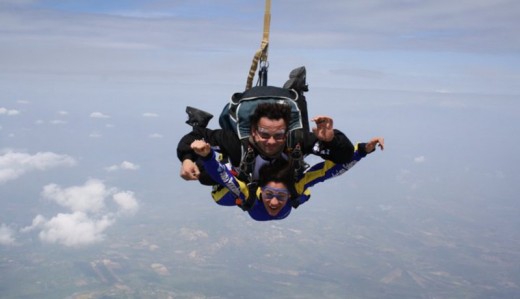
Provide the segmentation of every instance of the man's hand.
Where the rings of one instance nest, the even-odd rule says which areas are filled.
[[[333,124],[333,119],[327,116],[317,116],[312,119],[313,122],[315,122],[317,127],[313,127],[312,130],[315,135],[318,139],[319,140],[326,142],[332,141],[334,137]]]
[[[197,154],[202,157],[206,157],[211,151],[210,146],[208,143],[203,140],[196,140],[191,143],[191,147],[194,151]]]
[[[198,180],[200,173],[198,166],[192,160],[188,159],[187,159],[182,162],[182,164],[180,174],[181,177],[185,180]]]
[[[365,147],[365,151],[368,153],[375,151],[377,145],[379,146],[381,150],[384,150],[384,138],[382,137],[375,137],[370,140],[370,141],[366,143]]]

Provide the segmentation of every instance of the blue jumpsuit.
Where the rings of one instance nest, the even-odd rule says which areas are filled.
[[[237,199],[244,201],[249,197],[249,190],[247,184],[234,176],[228,165],[221,163],[217,158],[217,154],[213,149],[210,155],[203,159],[204,167],[212,179],[220,184],[215,186],[211,194],[217,204],[227,206],[233,206],[237,205]],[[364,144],[357,144],[355,147],[354,156],[350,162],[342,164],[336,164],[328,160],[315,164],[307,170],[302,175],[295,184],[295,190],[300,195],[298,201],[301,205],[310,198],[310,192],[309,188],[316,184],[343,174],[355,165],[359,161],[367,155],[364,149]],[[292,209],[292,205],[289,201],[276,216],[270,216],[267,212],[262,201],[257,199],[254,204],[248,211],[251,218],[258,221],[278,220],[286,218],[290,213]],[[258,199],[262,198],[260,186],[256,191]],[[359,150],[360,146],[364,150]]]

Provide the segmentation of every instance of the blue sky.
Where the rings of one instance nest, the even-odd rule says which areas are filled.
[[[270,61],[273,66],[272,76],[286,73],[285,69],[300,64],[311,67],[315,86],[330,84],[361,88],[392,89],[400,90],[414,88],[422,91],[477,92],[499,94],[518,94],[518,89],[514,83],[518,78],[520,41],[516,33],[518,22],[516,15],[518,4],[513,1],[461,1],[454,3],[447,1],[428,2],[412,1],[331,1],[325,6],[315,2],[285,1],[272,4],[271,45]],[[79,75],[101,74],[123,78],[139,72],[139,77],[157,76],[194,81],[203,73],[211,77],[225,66],[230,70],[218,76],[224,82],[237,82],[260,41],[264,6],[263,1],[225,1],[208,5],[206,1],[75,1],[2,1],[3,50],[2,67],[17,74],[21,72],[72,73]]]
[[[191,104],[217,115],[232,93],[243,90],[254,52],[258,49],[262,35],[264,1],[132,1],[76,1],[0,0],[0,202],[8,207],[0,212],[0,248],[11,250],[32,244],[32,240],[58,247],[73,248],[102,244],[119,223],[141,221],[149,211],[172,197],[185,208],[191,198],[208,198],[207,206],[189,205],[186,215],[195,220],[201,208],[236,215],[241,212],[212,206],[208,191],[194,182],[183,182],[178,175],[180,165],[175,156],[176,143],[186,130],[184,107]],[[386,137],[387,149],[361,161],[349,174],[315,188],[315,200],[295,211],[294,219],[277,225],[292,225],[319,210],[332,211],[348,187],[350,197],[367,199],[361,202],[347,201],[358,211],[412,209],[409,216],[439,206],[453,216],[482,221],[510,236],[517,223],[509,212],[520,210],[516,202],[520,143],[517,132],[520,123],[520,22],[518,1],[394,1],[273,1],[269,58],[269,84],[283,85],[291,69],[305,64],[308,72],[310,115],[332,115],[336,126],[357,142],[379,135]],[[213,226],[208,217],[203,219],[205,229]],[[328,206],[319,199],[330,198]],[[446,215],[431,220],[441,222]]]

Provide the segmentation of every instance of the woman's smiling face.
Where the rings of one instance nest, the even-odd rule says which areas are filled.
[[[262,187],[262,201],[266,210],[270,216],[276,216],[285,206],[289,200],[290,194],[285,184],[278,182],[270,182]]]

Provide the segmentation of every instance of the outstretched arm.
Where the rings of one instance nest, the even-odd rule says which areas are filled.
[[[315,164],[305,172],[303,176],[296,184],[296,192],[301,193],[306,189],[315,185],[316,184],[343,174],[354,166],[359,161],[369,153],[373,152],[378,145],[383,151],[384,147],[384,138],[380,137],[376,137],[365,143],[360,143],[356,145],[353,157],[350,162],[338,164],[328,160]]]

